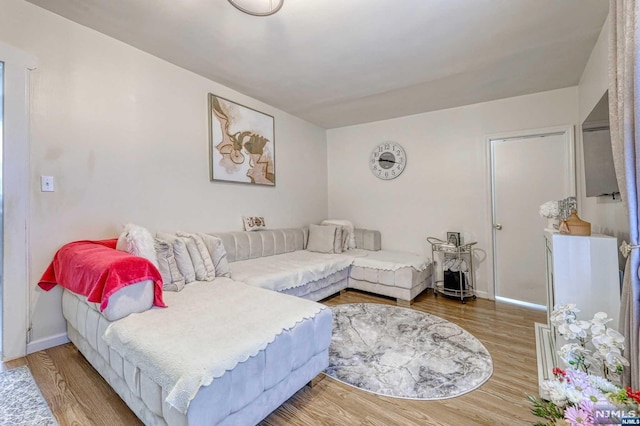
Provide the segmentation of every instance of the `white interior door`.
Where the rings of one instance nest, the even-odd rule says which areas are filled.
[[[544,306],[546,305],[545,269],[545,253],[543,247],[543,232],[548,220],[539,216],[539,206],[548,200],[559,200],[575,194],[574,162],[572,139],[569,128],[567,131],[548,134],[536,134],[518,137],[501,139],[491,139],[490,144],[493,208],[493,243],[495,295],[497,299],[504,299]]]
[[[3,102],[2,121],[2,205],[11,207],[2,209],[2,299],[2,346],[2,361],[25,356],[29,313],[28,244],[29,156],[29,97],[29,70],[34,69],[36,64],[35,58],[25,52],[0,42],[0,59],[3,63],[2,79],[3,83],[2,98]]]

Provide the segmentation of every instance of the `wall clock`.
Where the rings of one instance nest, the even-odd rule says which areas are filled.
[[[397,178],[403,171],[406,164],[406,155],[404,150],[399,144],[391,142],[383,142],[376,146],[372,152],[370,158],[370,169],[374,175],[381,179],[387,180]]]

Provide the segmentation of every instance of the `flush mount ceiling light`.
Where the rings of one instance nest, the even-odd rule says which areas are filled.
[[[285,0],[228,0],[234,7],[243,12],[255,16],[268,16],[274,14],[281,9],[281,8]]]

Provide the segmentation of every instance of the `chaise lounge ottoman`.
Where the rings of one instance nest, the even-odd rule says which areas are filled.
[[[380,250],[367,252],[366,256],[355,258],[352,264],[348,283],[348,287],[386,296],[396,298],[398,306],[408,306],[413,303],[413,299],[430,285],[432,268],[429,260],[413,253]]]

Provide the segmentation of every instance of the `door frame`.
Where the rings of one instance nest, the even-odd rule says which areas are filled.
[[[490,300],[496,300],[496,290],[497,282],[496,275],[497,267],[496,244],[496,231],[492,225],[496,222],[495,201],[494,168],[492,150],[492,141],[502,140],[530,138],[543,136],[560,135],[564,136],[567,146],[569,154],[569,163],[568,171],[570,179],[570,184],[574,197],[577,193],[574,125],[561,126],[504,132],[485,135],[485,151],[487,168],[487,180],[488,198],[486,216],[490,221],[485,233],[486,240],[491,242],[491,248],[489,252],[491,259],[488,264],[492,266],[488,270],[488,281],[490,284],[488,287],[488,295]],[[519,304],[535,308],[542,308],[546,309],[546,306],[532,304],[525,302],[515,302]],[[543,248],[542,243],[539,244],[541,253]]]
[[[25,356],[29,325],[29,303],[31,287],[29,276],[29,201],[30,197],[29,172],[29,110],[30,90],[29,83],[30,71],[36,68],[37,59],[29,53],[0,42],[0,60],[4,63],[3,110],[3,161],[2,168],[3,178],[2,185],[3,199],[3,229],[2,340],[2,352],[1,356],[4,361]],[[9,211],[4,206],[12,206]]]

